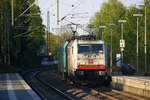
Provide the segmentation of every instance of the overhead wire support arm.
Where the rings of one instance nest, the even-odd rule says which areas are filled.
[[[31,30],[17,35],[13,36],[13,38],[17,38],[23,36],[23,35],[27,35],[27,34],[32,32],[42,27],[43,26],[38,26],[40,27],[37,27]]]
[[[25,10],[16,18],[15,17],[15,21],[20,17],[24,15],[30,8],[34,6],[35,3],[33,3]]]
[[[79,6],[80,6],[81,3],[80,3],[75,7],[69,11],[66,15],[59,20],[59,0],[57,0],[57,25],[59,25],[59,21],[60,22],[70,15],[75,16],[73,15],[83,14],[87,14],[88,12],[83,13],[79,13],[71,14],[71,12],[77,8]]]

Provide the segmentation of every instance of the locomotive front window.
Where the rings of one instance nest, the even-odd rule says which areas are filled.
[[[82,44],[78,45],[78,53],[88,53],[92,50],[90,50],[90,46],[88,45],[80,45]]]
[[[95,44],[91,45],[92,47],[92,52],[95,53],[100,53],[98,52],[103,51],[103,44]]]
[[[101,51],[103,51],[103,44],[79,44],[78,47],[78,53],[97,53]]]

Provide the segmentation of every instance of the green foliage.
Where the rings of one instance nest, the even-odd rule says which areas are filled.
[[[120,33],[120,25],[118,24],[118,20],[120,19],[124,19],[126,9],[125,8],[123,5],[124,4],[122,4],[116,0],[109,0],[109,1],[103,4],[102,7],[99,12],[96,13],[94,18],[93,19],[91,23],[91,25],[97,28],[100,26],[103,26],[104,25],[108,27],[108,29],[107,27],[104,31],[104,38],[109,45],[110,43],[110,28],[113,28],[113,48],[114,46],[113,51],[113,57],[114,59],[112,60],[115,60],[115,54],[119,52],[120,49],[117,47],[119,47]],[[110,27],[107,25],[112,23],[116,25],[117,26],[111,27]]]
[[[9,36],[10,45],[9,43],[10,48],[11,62],[13,65],[26,65],[33,64],[37,62],[37,52],[44,43],[45,42],[44,38],[44,34],[45,30],[44,29],[44,25],[42,25],[42,20],[40,14],[40,10],[38,6],[37,5],[33,5],[28,11],[21,16],[20,16],[27,8],[31,6],[31,4],[36,0],[14,0],[14,18],[15,20],[14,27],[11,27],[11,5],[11,0],[5,0],[8,1],[4,3],[3,0],[1,0],[0,3],[0,9],[4,9],[4,5],[7,5],[8,12],[7,13],[8,14],[7,19],[9,21],[7,29],[9,31],[10,37]],[[5,26],[2,24],[5,24],[4,15],[6,12],[0,12],[0,42],[0,59],[1,63],[4,63],[4,59],[7,54],[6,53],[8,52],[4,51],[7,49],[7,45],[5,44],[6,40],[3,39],[6,38],[3,26]],[[23,35],[19,37],[14,37],[16,36],[23,33],[28,33],[24,35]]]
[[[103,4],[99,12],[96,13],[91,22],[89,25],[90,27],[94,27],[99,28],[97,27],[102,26],[104,25],[108,27],[104,29],[104,38],[106,42],[110,45],[110,33],[111,27],[113,30],[113,63],[115,66],[115,59],[116,53],[120,53],[119,41],[121,36],[121,26],[119,22],[118,24],[118,20],[123,19],[127,20],[127,23],[124,23],[124,36],[126,47],[125,46],[124,57],[124,63],[128,63],[131,64],[136,67],[136,31],[137,33],[136,28],[137,28],[136,23],[136,17],[133,17],[133,14],[137,13],[141,13],[144,14],[144,9],[139,9],[133,6],[126,8],[122,3],[117,0],[108,0],[108,2],[103,3]],[[144,71],[144,17],[140,17],[139,20],[139,63],[140,61],[139,66],[141,71]],[[147,7],[147,42],[148,60],[150,59],[150,34],[148,34],[150,31],[150,11],[150,7]],[[112,24],[110,23],[116,24],[114,27],[110,26],[107,24]],[[148,69],[149,67],[150,69],[149,63],[148,61]]]
[[[58,48],[61,46],[59,45],[63,45],[61,44],[65,42],[63,41],[65,41],[72,38],[73,35],[72,32],[70,32],[64,29],[65,30],[61,30],[59,33],[58,31],[59,35],[55,35],[51,33],[48,35],[49,39],[48,37],[49,42],[48,43],[49,47],[49,51],[55,59],[57,58],[57,54]]]
[[[55,59],[57,56],[57,50],[62,42],[62,40],[60,36],[51,34],[49,36],[49,43],[48,41],[49,47],[49,52],[51,52],[52,56],[54,56]]]

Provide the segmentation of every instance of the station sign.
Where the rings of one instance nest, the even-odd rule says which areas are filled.
[[[125,40],[121,39],[120,42],[120,48],[124,48],[125,46]]]
[[[117,67],[121,67],[121,54],[116,54],[116,65]]]

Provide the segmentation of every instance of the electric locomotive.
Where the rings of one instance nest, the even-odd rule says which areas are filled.
[[[60,56],[58,57],[59,63],[58,68],[60,72],[61,72],[63,76],[68,78],[73,81],[77,83],[97,84],[108,86],[111,82],[111,77],[109,72],[109,68],[107,63],[108,59],[107,54],[107,46],[104,42],[103,40],[96,40],[92,38],[90,37],[92,36],[79,36],[77,37],[67,41],[63,44],[59,50],[58,55]]]

